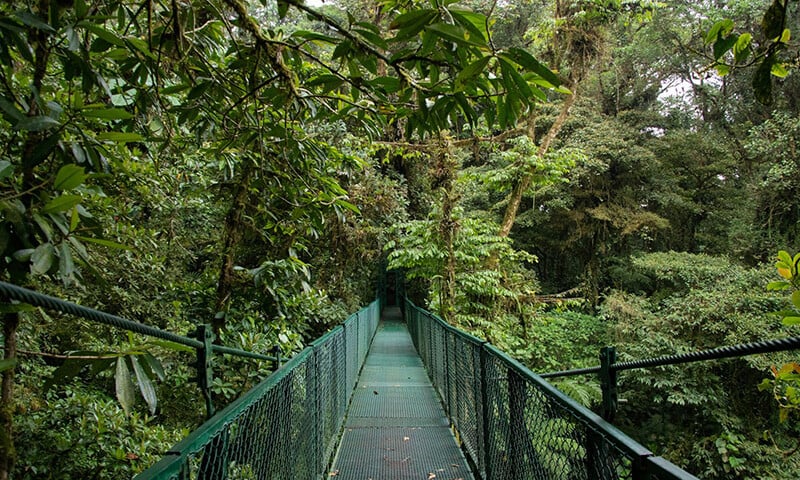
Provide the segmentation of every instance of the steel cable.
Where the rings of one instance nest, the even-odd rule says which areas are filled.
[[[787,337],[789,338],[767,340],[729,346],[725,346],[712,349],[631,361],[614,363],[609,369],[616,371],[672,365],[702,361],[746,356],[750,355],[800,349],[800,337]],[[601,370],[600,366],[591,367],[539,374],[543,378],[552,378],[597,373]]]
[[[196,339],[179,335],[137,322],[113,315],[40,293],[29,290],[9,283],[0,281],[0,295],[10,299],[36,306],[77,316],[93,321],[148,336],[170,341],[197,349],[203,347],[203,342]],[[218,345],[212,345],[213,350],[220,353],[262,360],[275,361],[275,357]]]

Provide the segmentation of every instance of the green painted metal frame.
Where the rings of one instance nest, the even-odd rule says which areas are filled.
[[[227,450],[232,429],[231,425],[246,418],[252,410],[262,407],[268,396],[277,396],[280,400],[268,411],[291,415],[296,412],[303,417],[305,429],[297,435],[309,451],[305,452],[291,448],[291,442],[280,438],[267,438],[261,448],[282,450],[262,452],[252,462],[266,461],[264,457],[285,456],[287,467],[301,461],[314,478],[323,478],[339,434],[359,369],[363,364],[372,338],[377,328],[384,299],[380,298],[349,318],[293,357],[274,373],[219,412],[167,452],[161,460],[134,478],[138,480],[190,479],[195,478],[206,480],[227,478],[230,454]],[[274,395],[283,386],[289,391],[302,389],[302,405],[293,404],[291,396]],[[325,396],[317,394],[322,390],[331,393],[327,388],[339,379],[347,379],[347,384],[333,394]],[[270,472],[270,478],[295,478],[296,471]],[[295,384],[295,373],[303,370],[302,386]],[[190,465],[192,459],[198,460],[198,455],[202,456],[200,466],[193,469]],[[212,451],[206,456],[201,454],[208,446]],[[327,368],[326,363],[336,362],[335,368]],[[309,458],[296,460],[306,452]],[[356,342],[348,342],[352,337]]]
[[[514,359],[486,342],[452,327],[437,316],[418,307],[406,299],[404,303],[404,314],[415,345],[435,386],[442,396],[453,427],[464,443],[463,447],[483,479],[555,478],[580,478],[650,480],[692,480],[697,478],[654,454],[595,413],[580,405]],[[584,444],[574,446],[574,456],[582,463],[569,468],[584,467],[585,471],[555,476],[538,456],[545,453],[532,440],[548,433],[536,430],[547,424],[558,425],[557,421],[569,426],[560,433],[552,435],[563,444],[579,440]],[[459,369],[459,364],[468,357],[470,364]]]

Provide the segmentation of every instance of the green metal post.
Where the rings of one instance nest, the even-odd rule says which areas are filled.
[[[608,346],[601,349],[600,358],[601,363],[599,372],[602,392],[602,417],[609,422],[613,422],[617,409],[618,402],[617,391],[617,372],[611,368],[616,361],[616,352],[615,347]]]
[[[525,411],[526,384],[515,371],[509,368],[507,371],[509,416],[507,443],[509,447],[510,478],[524,478],[524,464],[525,460],[524,456],[525,448],[523,442],[525,438],[523,434],[526,428],[524,419]]]
[[[210,324],[203,324],[198,326],[196,333],[196,337],[203,342],[203,347],[197,349],[197,360],[196,364],[197,372],[197,383],[204,397],[206,405],[207,418],[211,418],[215,414],[210,388],[213,382],[213,349],[212,345],[215,337]]]
[[[479,365],[480,363],[480,387],[481,409],[481,437],[482,443],[479,454],[482,458],[486,480],[492,480],[493,478],[491,457],[488,450],[492,444],[489,431],[491,422],[490,415],[491,410],[489,404],[490,400],[488,392],[488,377],[487,373],[488,353],[485,348],[486,342],[480,346]]]
[[[275,356],[276,360],[276,370],[280,368],[282,364],[281,353],[281,349],[279,345],[275,345],[272,349],[273,356]]]

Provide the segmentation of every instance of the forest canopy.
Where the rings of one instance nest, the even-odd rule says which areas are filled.
[[[789,0],[675,1],[624,0],[416,1],[298,0],[14,0],[0,4],[0,279],[183,335],[208,322],[224,344],[266,354],[277,348],[289,357],[373,298],[377,275],[386,268],[403,271],[414,301],[510,353],[537,373],[592,365],[603,345],[615,345],[624,360],[796,335],[800,201],[795,183],[800,176],[800,86],[796,75],[798,3]],[[178,348],[16,303],[3,303],[3,352],[0,410],[0,478],[118,478],[144,470],[201,421],[204,413],[190,354]],[[702,478],[794,478],[800,473],[796,355],[769,355],[621,375],[618,425],[648,448]],[[224,405],[269,373],[269,367],[234,359],[216,368],[212,388],[215,403]],[[600,401],[596,380],[562,380],[556,386],[592,408]]]

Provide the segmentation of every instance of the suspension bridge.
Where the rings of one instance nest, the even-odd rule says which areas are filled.
[[[185,337],[0,282],[0,297],[74,315],[142,334],[166,339],[197,349],[198,386],[204,391],[209,419],[166,453],[160,461],[134,478],[138,480],[308,479],[365,480],[571,479],[582,480],[687,480],[697,478],[646,449],[611,424],[616,406],[616,373],[623,370],[796,349],[800,347],[800,336],[632,362],[616,363],[614,349],[603,349],[600,366],[538,375],[488,343],[455,328],[399,295],[387,300],[382,290],[377,299],[298,353],[259,384],[216,413],[209,394],[214,352],[280,363],[280,358],[215,345],[208,329],[199,328],[197,338]],[[584,374],[599,374],[604,392],[600,416],[580,405],[547,382],[544,378]]]

